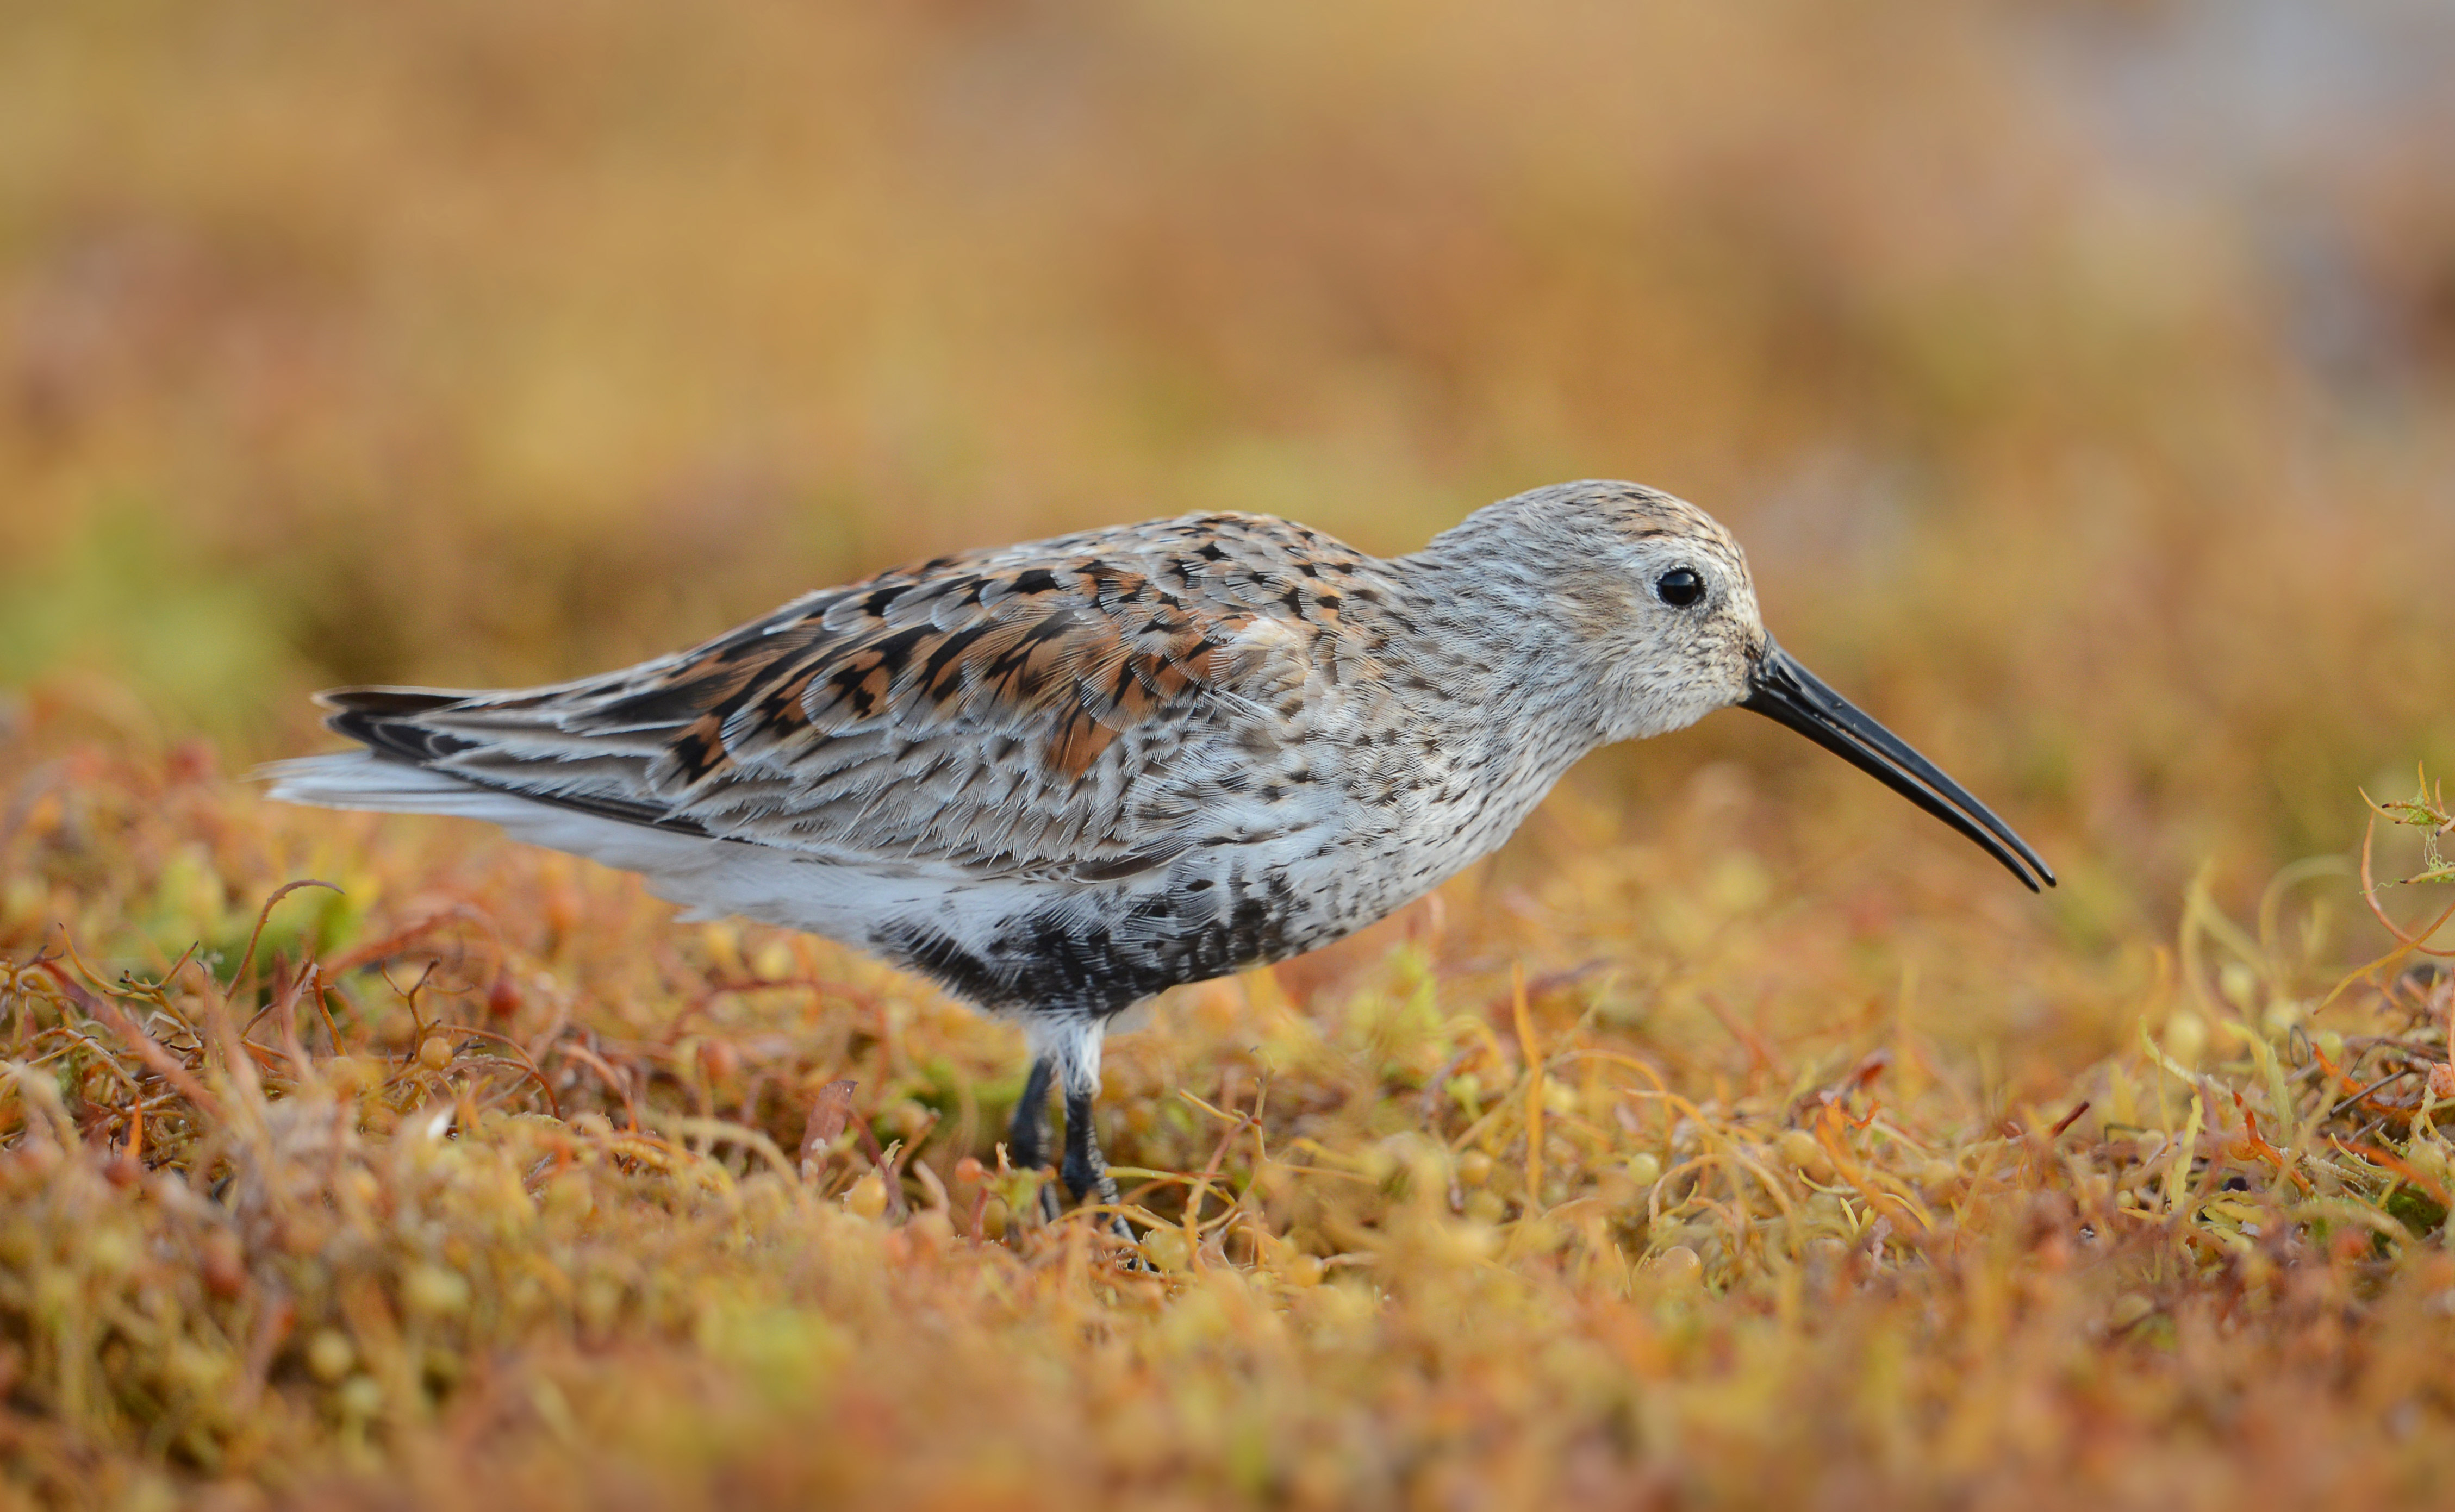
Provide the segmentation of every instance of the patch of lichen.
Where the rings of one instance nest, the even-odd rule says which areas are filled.
[[[2403,948],[2347,977],[2277,902],[2262,937],[2194,893],[2175,952],[2078,982],[2067,1016],[2105,1027],[2092,1061],[2024,1053],[2017,1036],[1991,1063],[1918,1026],[1994,1005],[1932,984],[1876,993],[1814,937],[1768,966],[1759,890],[1708,890],[1698,947],[1630,945],[1606,963],[1430,918],[1345,980],[1296,998],[1271,972],[1180,992],[1112,1054],[1103,1116],[1146,1241],[1132,1270],[1082,1215],[1040,1222],[1031,1174],[1002,1170],[994,1139],[1015,1095],[1014,1036],[833,946],[761,930],[677,926],[629,880],[471,834],[268,807],[192,753],[158,761],[81,747],[46,768],[39,720],[10,744],[10,779],[58,770],[11,834],[0,1098],[0,1459],[10,1495],[51,1505],[422,1502],[441,1504],[1080,1502],[1086,1495],[1322,1506],[1637,1497],[1794,1500],[1853,1486],[1898,1505],[2056,1494],[2113,1498],[2427,1485],[2455,1468],[2443,1321],[2455,1277],[2441,1233],[2450,1168],[2432,1108],[2450,987]],[[1640,897],[1681,885],[1669,855],[1610,862]],[[275,888],[345,853],[349,891]]]

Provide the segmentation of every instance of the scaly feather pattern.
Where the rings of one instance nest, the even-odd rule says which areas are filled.
[[[2033,886],[2051,877],[2022,842],[1940,773],[1781,654],[1764,632],[1738,546],[1701,510],[1630,483],[1580,483],[1540,490],[1487,507],[1413,555],[1382,561],[1288,521],[1241,514],[1188,516],[935,560],[810,595],[703,645],[623,671],[550,687],[492,693],[367,687],[324,695],[332,726],[366,749],[277,765],[274,795],[299,802],[483,817],[522,837],[640,872],[659,893],[708,915],[738,914],[859,943],[1026,1026],[1036,1064],[1011,1140],[1020,1164],[1040,1159],[1039,1097],[1057,1079],[1068,1098],[1068,1184],[1112,1197],[1087,1125],[1102,1024],[1140,997],[1326,943],[1388,913],[1501,843],[1574,759],[1606,741],[1660,734],[1734,704],[1758,709],[1844,754],[1973,838]]]
[[[709,914],[738,913],[865,945],[987,1007],[1064,1019],[1101,1018],[1159,988],[1309,949],[1387,913],[1500,842],[1569,763],[1602,740],[1671,727],[1735,696],[1754,610],[1736,546],[1694,507],[1629,484],[1543,490],[1484,510],[1416,555],[1383,561],[1291,521],[1248,514],[1198,514],[933,560],[812,595],[700,646],[601,676],[521,691],[349,688],[322,696],[332,726],[368,750],[279,767],[274,795],[308,802],[458,814],[492,819],[522,837],[643,872],[656,891]],[[1618,557],[1661,550],[1714,566],[1732,614],[1696,622],[1709,661],[1662,663],[1620,654],[1648,590]]]
[[[1377,637],[1341,616],[1349,596],[1393,605],[1404,595],[1379,563],[1299,525],[1250,515],[1203,515],[923,563],[808,596],[700,647],[612,675],[533,691],[455,694],[398,689],[343,689],[323,696],[335,728],[379,751],[478,785],[609,817],[873,866],[932,866],[982,878],[1045,875],[1100,880],[1160,864],[1204,839],[1255,840],[1305,820],[1303,813],[1240,801],[1280,770],[1296,782],[1315,780],[1299,748],[1336,714],[1345,690],[1372,685]]]

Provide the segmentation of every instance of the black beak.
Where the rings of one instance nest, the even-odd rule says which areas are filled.
[[[1751,677],[1752,694],[1739,705],[1784,724],[1860,768],[1984,849],[2032,891],[2055,884],[2054,873],[2013,830],[1934,764],[1816,677],[1769,638]]]

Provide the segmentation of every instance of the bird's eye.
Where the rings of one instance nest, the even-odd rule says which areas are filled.
[[[1667,571],[1655,580],[1654,587],[1658,597],[1665,603],[1674,607],[1688,607],[1697,602],[1704,595],[1704,584],[1700,575],[1693,569],[1682,567]]]

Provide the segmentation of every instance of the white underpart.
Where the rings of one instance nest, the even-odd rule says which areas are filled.
[[[735,916],[820,935],[865,948],[885,924],[923,919],[972,951],[984,948],[990,929],[1047,897],[1046,885],[960,877],[947,868],[906,864],[862,864],[804,852],[721,840],[603,817],[483,787],[434,771],[358,753],[342,753],[276,762],[262,770],[272,780],[269,796],[281,801],[337,809],[436,815],[478,819],[497,825],[515,838],[639,874],[656,896],[682,906],[686,921]],[[1099,1062],[1096,1037],[1086,1057],[1075,1050],[1072,1062],[1096,1083]]]
[[[1036,1016],[1026,1019],[1024,1026],[1032,1060],[1052,1060],[1061,1088],[1069,1096],[1095,1095],[1100,1084],[1105,1020],[1073,1016],[1045,1018]]]

